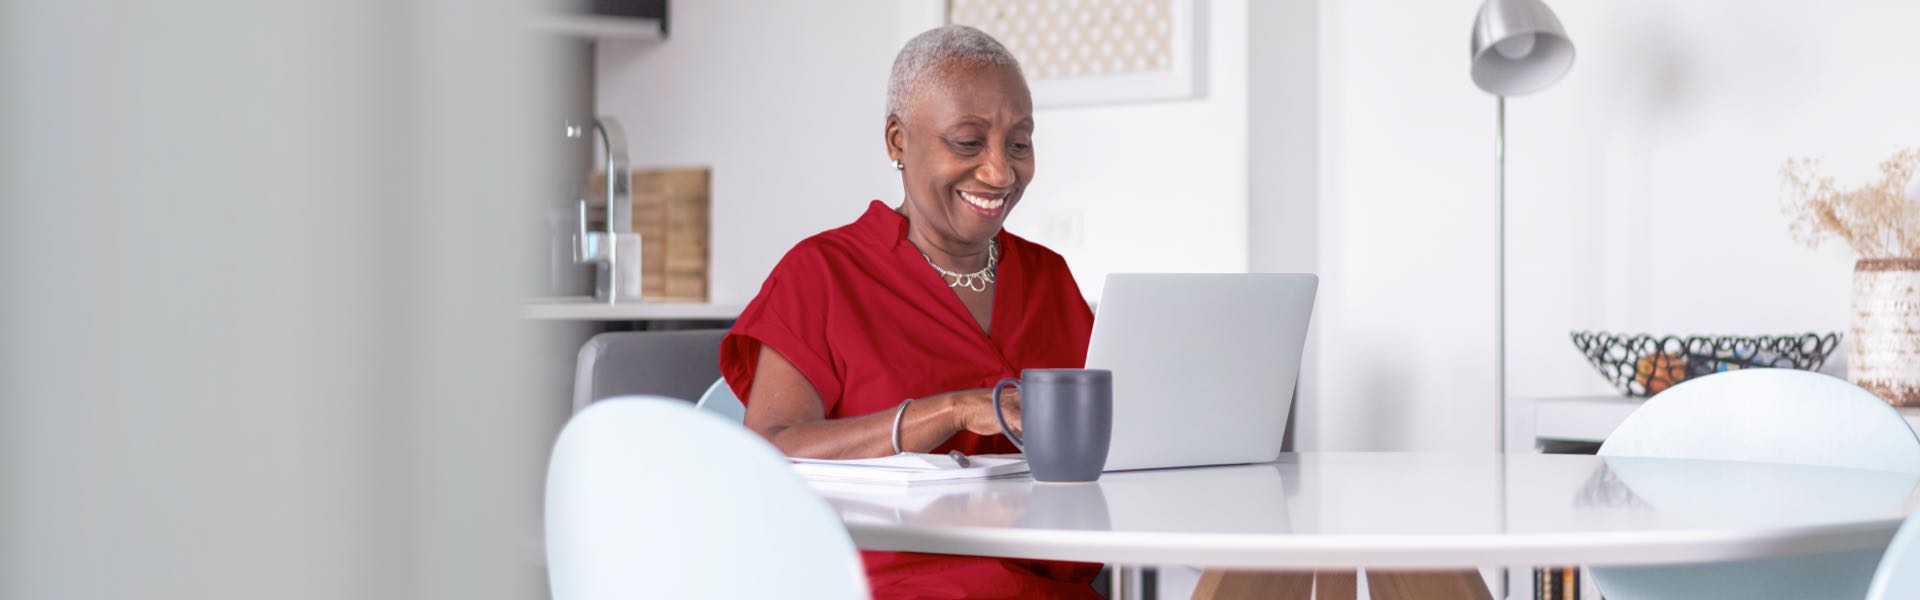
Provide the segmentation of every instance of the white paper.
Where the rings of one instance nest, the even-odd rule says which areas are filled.
[[[970,467],[961,467],[953,458],[944,455],[904,453],[890,456],[866,459],[834,460],[792,458],[794,471],[810,481],[912,485],[922,483],[998,477],[1026,473],[1028,466],[1021,455],[981,455],[967,457]]]

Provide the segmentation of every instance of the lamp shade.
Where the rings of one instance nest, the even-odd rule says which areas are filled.
[[[1556,82],[1570,70],[1574,57],[1574,48],[1555,14],[1540,0],[1486,0],[1478,12],[1471,38],[1471,76],[1476,86],[1487,92],[1502,96],[1522,95],[1542,90]]]

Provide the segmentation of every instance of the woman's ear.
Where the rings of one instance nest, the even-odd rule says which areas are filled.
[[[904,160],[904,125],[897,115],[889,114],[885,122],[884,134],[886,149],[889,159],[895,161]]]

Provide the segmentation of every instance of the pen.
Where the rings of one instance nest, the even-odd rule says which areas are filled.
[[[970,461],[963,453],[957,450],[951,450],[948,456],[954,460],[961,468],[970,468]]]

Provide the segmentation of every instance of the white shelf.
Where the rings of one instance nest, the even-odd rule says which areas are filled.
[[[683,320],[736,320],[745,305],[729,304],[651,302],[633,302],[610,304],[596,301],[589,297],[536,298],[523,305],[522,316],[529,319],[543,320],[604,321]]]
[[[1642,404],[1645,400],[1615,395],[1600,395],[1525,399],[1520,402],[1530,402],[1533,414],[1531,439],[1601,443],[1630,414]],[[1909,425],[1920,431],[1920,408],[1898,408]]]
[[[1645,400],[1617,395],[1538,398],[1534,405],[1534,439],[1601,443],[1630,414],[1642,404]]]
[[[598,40],[660,41],[666,38],[663,23],[658,19],[549,13],[535,16],[533,22],[534,29],[541,32]]]

